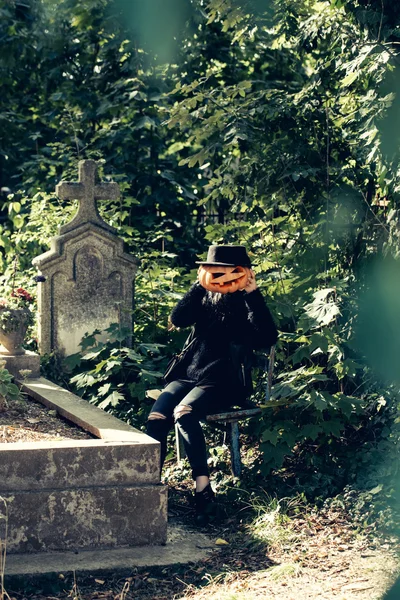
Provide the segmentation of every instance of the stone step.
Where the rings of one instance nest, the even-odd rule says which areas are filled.
[[[167,488],[160,485],[143,485],[139,487],[130,486],[82,488],[62,490],[20,491],[2,494],[6,504],[8,520],[7,553],[22,553],[121,547],[165,543],[167,530]],[[2,530],[6,519],[0,519],[0,530]],[[0,515],[5,513],[0,506]]]
[[[138,431],[135,441],[131,438],[129,442],[98,440],[72,440],[56,442],[40,442],[0,443],[0,494],[11,491],[54,489],[116,485],[159,484],[159,443]]]
[[[131,576],[134,567],[159,567],[198,562],[210,557],[210,552],[215,550],[215,540],[199,531],[192,531],[190,527],[183,527],[169,522],[167,537],[167,543],[163,545],[122,548],[87,550],[77,552],[69,551],[21,554],[7,554],[5,574],[5,589],[9,591],[11,596],[26,597],[28,590],[41,591],[41,596],[66,598],[65,590],[71,590],[75,579],[79,587],[82,580],[87,577],[97,578],[109,577],[115,585],[116,590],[113,596],[117,598],[117,580]],[[133,600],[139,598],[133,590],[125,598]],[[21,590],[21,594],[14,593]]]

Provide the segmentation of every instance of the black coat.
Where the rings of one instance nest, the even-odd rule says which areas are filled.
[[[268,349],[277,341],[277,331],[274,321],[261,293],[258,289],[250,293],[238,291],[232,294],[218,295],[206,291],[197,281],[175,307],[171,315],[171,322],[177,327],[182,328],[194,325],[196,333],[196,342],[190,347],[180,368],[179,378],[186,378],[192,380],[198,385],[223,385],[226,389],[235,391],[242,383],[239,363],[243,362],[240,357],[246,357],[247,362],[253,349]]]

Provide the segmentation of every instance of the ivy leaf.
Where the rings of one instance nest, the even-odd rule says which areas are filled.
[[[362,407],[360,399],[345,395],[345,394],[335,394],[337,406],[340,410],[345,416],[348,420],[353,413],[359,414],[363,412],[363,407]]]
[[[86,387],[89,387],[97,383],[98,381],[99,380],[90,373],[80,373],[70,379],[71,383],[76,383],[78,389]]]
[[[325,433],[334,435],[336,437],[340,437],[341,433],[345,426],[343,422],[342,422],[337,419],[331,419],[333,420],[324,421],[321,423],[321,427]]]
[[[292,362],[294,365],[300,362],[305,358],[309,358],[310,356],[310,352],[308,344],[303,346],[299,347],[293,354],[290,358],[291,358]]]
[[[141,373],[145,375],[147,375],[153,378],[159,378],[163,377],[163,373],[159,371],[152,371],[144,369],[142,369]]]
[[[156,125],[154,120],[147,116],[145,116],[138,120],[138,121],[133,128],[134,129],[136,130],[145,128],[150,129],[154,127]]]
[[[92,346],[95,345],[96,341],[96,335],[102,334],[100,330],[96,330],[90,334],[86,334],[85,336],[80,343],[80,345],[83,351]]]
[[[327,408],[328,404],[324,396],[321,392],[312,389],[309,395],[309,401],[314,405],[317,410],[321,412]]]
[[[330,293],[334,291],[332,288],[327,288],[319,291],[313,294],[314,298],[313,302],[305,306],[304,309],[309,318],[313,320],[315,326],[321,326],[327,325],[333,321],[336,316],[340,314],[340,311],[336,303],[332,300],[328,299]]]
[[[125,399],[123,395],[119,392],[118,391],[114,391],[106,398],[100,403],[98,404],[99,408],[104,409],[111,405],[111,406],[116,407],[119,403],[120,401]]]
[[[263,442],[269,442],[275,446],[276,446],[279,436],[279,431],[275,429],[265,429],[262,435],[262,438]]]
[[[327,337],[319,333],[315,333],[311,335],[311,339],[310,350],[311,352],[318,348],[320,348],[324,354],[328,352],[328,347],[329,341]]]
[[[306,424],[300,431],[300,435],[304,436],[304,438],[309,439],[315,441],[322,430],[320,426],[316,424]]]
[[[306,386],[306,384],[298,385],[299,386],[292,385],[288,383],[278,383],[273,388],[273,393],[274,397],[280,399],[286,398],[288,399],[299,395],[299,394]]]
[[[64,358],[63,363],[67,369],[67,370],[72,371],[81,364],[82,356],[79,352],[75,354],[69,355],[68,357]]]
[[[290,449],[285,443],[279,444],[275,446],[267,442],[268,443],[261,443],[260,447],[263,454],[263,458],[265,466],[263,471],[266,475],[268,473],[267,466],[269,469],[273,468],[277,468],[281,467],[285,457],[290,453]]]
[[[82,356],[82,360],[91,360],[96,358],[101,354],[102,350],[101,348],[100,350],[89,352]]]
[[[108,393],[111,387],[111,383],[107,383],[98,388],[98,394],[101,396],[103,396]]]
[[[115,369],[115,371],[119,371],[120,370],[122,361],[119,359],[114,360],[110,359],[111,360],[106,361],[106,367],[105,369],[107,372]]]
[[[341,82],[341,87],[348,87],[356,80],[359,75],[359,72],[355,71],[356,72],[349,73]]]

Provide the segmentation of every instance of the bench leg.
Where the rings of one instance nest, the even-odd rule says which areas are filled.
[[[176,423],[175,422],[175,427],[176,447],[177,461],[179,464],[182,460],[182,459],[186,457],[186,452],[184,447],[183,440],[178,427]]]
[[[230,444],[231,462],[231,466],[232,474],[237,477],[240,477],[242,469],[240,453],[239,434],[239,428],[237,422],[231,422],[230,425]]]
[[[239,433],[238,422],[233,422],[229,424],[229,443],[231,458],[231,470],[233,475],[240,478],[242,472],[242,468],[240,452]],[[186,453],[181,435],[177,424],[175,424],[176,450],[178,464],[187,456]]]

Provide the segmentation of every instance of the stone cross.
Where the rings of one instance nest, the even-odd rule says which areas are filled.
[[[38,333],[40,354],[45,354],[55,351],[67,356],[80,351],[80,342],[85,333],[105,330],[113,323],[132,329],[133,286],[136,270],[136,258],[124,251],[123,242],[117,235],[117,231],[102,219],[97,210],[96,199],[119,199],[119,189],[117,183],[98,183],[97,178],[97,165],[92,159],[79,162],[79,182],[62,182],[56,186],[56,192],[62,200],[79,199],[79,207],[76,215],[70,222],[60,228],[59,236],[52,239],[51,250],[35,258],[33,263],[40,271],[45,281],[38,283],[39,328]],[[104,340],[108,336],[99,337]]]
[[[112,227],[103,221],[99,214],[96,201],[99,200],[117,200],[121,194],[117,183],[98,183],[97,168],[97,163],[93,160],[85,160],[79,162],[79,171],[78,182],[69,182],[61,181],[56,187],[56,193],[61,200],[79,200],[79,206],[77,214],[71,222],[60,228],[60,234],[64,234],[76,228],[80,223],[89,222],[94,223],[103,228],[113,231]]]

